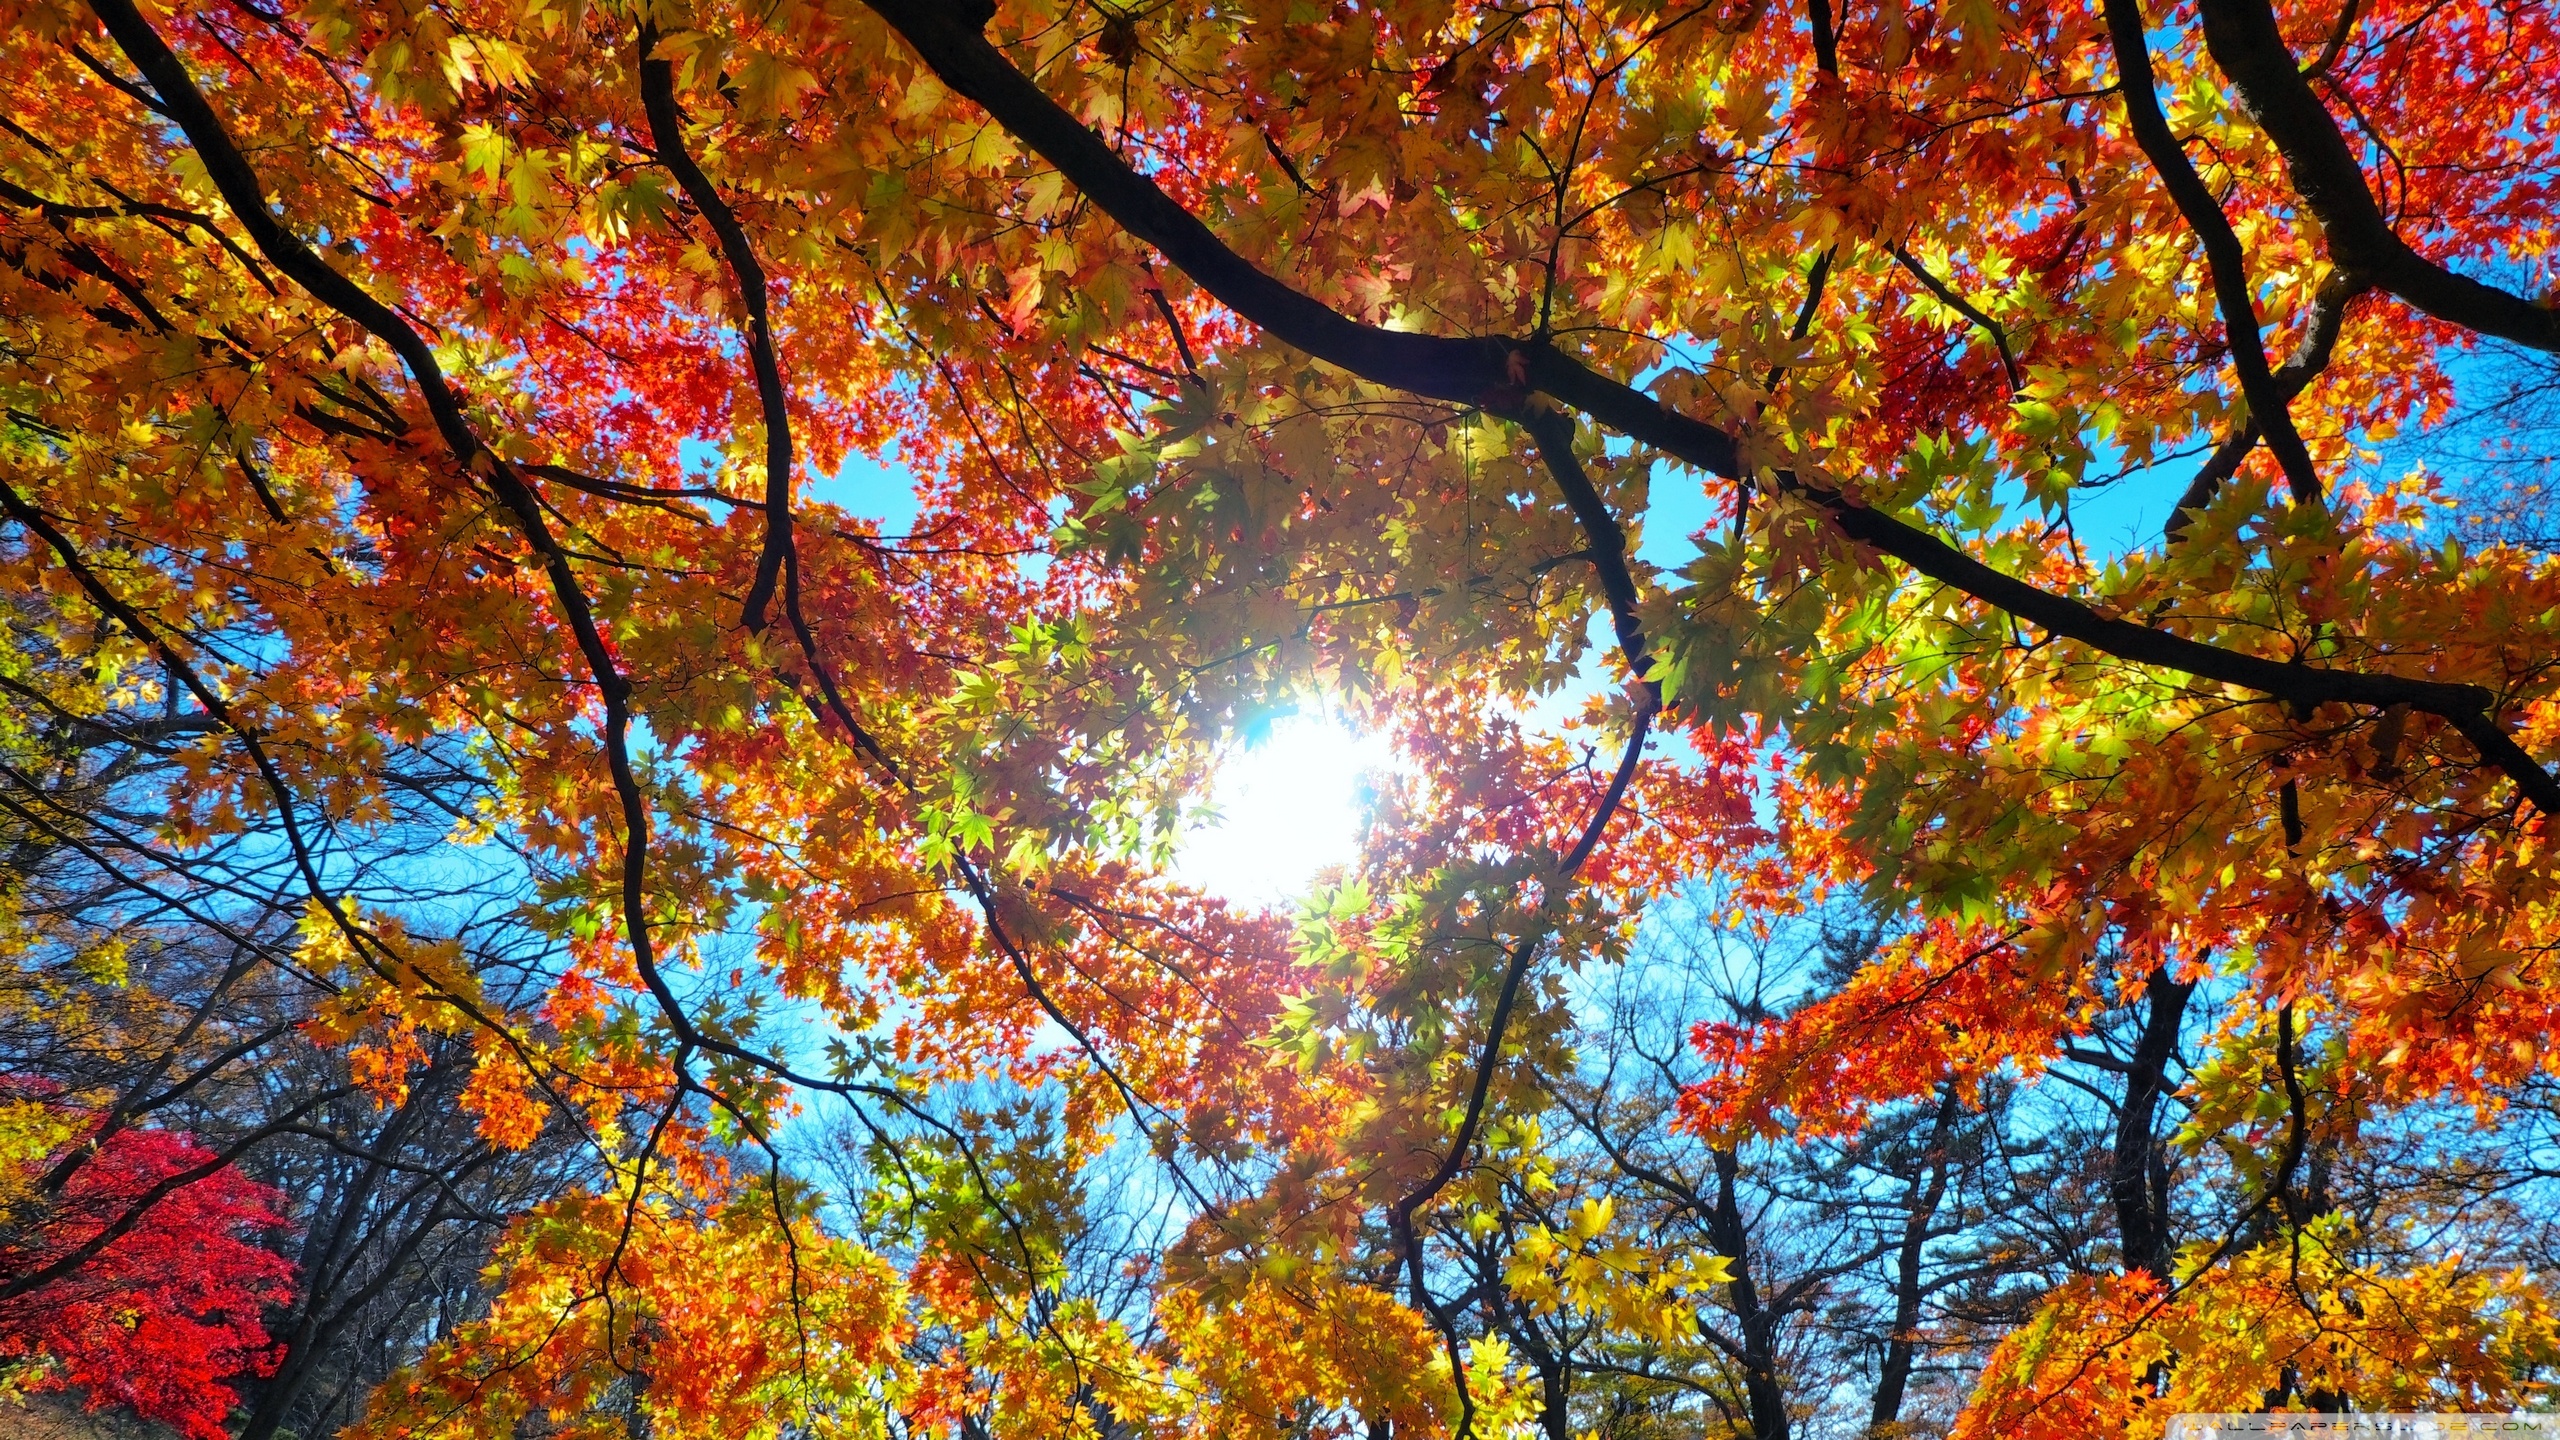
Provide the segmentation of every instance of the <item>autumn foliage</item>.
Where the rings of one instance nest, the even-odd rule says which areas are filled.
[[[269,1247],[284,1223],[277,1193],[251,1181],[189,1138],[154,1129],[121,1128],[100,1137],[97,1118],[58,1104],[20,1096],[0,1107],[0,1207],[7,1239],[0,1247],[0,1362],[13,1367],[16,1389],[76,1388],[93,1407],[122,1406],[198,1440],[218,1440],[236,1397],[229,1382],[265,1369],[269,1345],[263,1307],[284,1298],[292,1268]]]
[[[549,1435],[1274,1436],[2145,1434],[2182,1409],[2510,1407],[2544,1400],[2560,1354],[2549,1261],[2560,907],[2560,552],[2544,519],[2560,165],[2560,10],[2527,0],[1806,1],[1192,0],[0,0],[0,559],[10,643],[0,650],[0,1041],[13,1065],[114,1123],[62,1180],[71,1131],[26,1148],[5,1226],[0,1352],[203,1438],[312,1424],[367,1440]],[[1288,910],[1240,905],[1181,878],[1218,756],[1298,706],[1393,737],[1359,857]],[[238,1157],[124,1118],[170,1109]]]

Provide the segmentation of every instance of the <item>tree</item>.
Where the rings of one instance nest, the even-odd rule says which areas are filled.
[[[20,1226],[72,1247],[104,1225],[155,1235],[184,1219],[156,1213],[161,1201],[190,1199],[154,1185],[81,1190],[84,1167],[122,1155],[120,1137],[137,1126],[187,1135],[188,1171],[222,1183],[196,1204],[272,1207],[277,1223],[253,1237],[271,1253],[225,1260],[258,1277],[283,1264],[285,1288],[233,1285],[210,1318],[237,1331],[196,1368],[227,1355],[239,1368],[166,1383],[192,1427],[221,1423],[239,1392],[242,1436],[329,1433],[357,1413],[372,1388],[480,1302],[481,1272],[508,1216],[559,1191],[576,1172],[571,1134],[555,1126],[519,1149],[486,1141],[468,1102],[475,1055],[469,1043],[431,1034],[414,1042],[425,1063],[414,1073],[387,1077],[365,1052],[306,1032],[332,988],[293,963],[299,895],[254,833],[193,845],[156,832],[153,811],[185,771],[180,745],[206,727],[179,714],[88,719],[56,708],[20,737],[0,775],[0,809],[10,824],[11,965],[0,984],[10,1084],[53,1100],[22,1115],[48,1115],[53,1156],[30,1136]],[[468,795],[468,770],[430,744],[386,770],[402,797],[369,829],[363,860],[377,875],[404,855],[435,851]],[[122,1395],[118,1363],[165,1369],[147,1356],[116,1355],[101,1327],[71,1328],[83,1342],[73,1370]],[[29,667],[76,686],[83,663],[42,645],[42,609],[23,608],[13,634]],[[450,907],[513,902],[488,888],[454,865],[432,888],[410,882],[406,894]],[[15,1302],[41,1310],[73,1305],[62,1285],[41,1286]],[[60,1382],[70,1356],[36,1357],[30,1375]],[[146,1280],[128,1265],[100,1294]],[[179,1229],[167,1247],[178,1256],[199,1238]],[[509,957],[489,955],[474,966],[488,974]]]
[[[12,934],[26,976],[160,1026],[110,1046],[109,1116],[238,1062],[281,1087],[237,1152],[346,1100],[319,1135],[424,1235],[504,1220],[489,1295],[405,1339],[364,1433],[588,1429],[1457,1434],[1714,1421],[1757,1437],[1819,1427],[1855,1375],[1852,1429],[1900,1424],[1922,1358],[1968,1383],[1957,1434],[2147,1425],[2169,1409],[2528,1399],[2555,1361],[2529,1102],[2549,1084],[2560,576],[2516,494],[2403,461],[2403,430],[2463,456],[2482,355],[2560,352],[2549,288],[2560,17],[2531,4],[2201,0],[2192,5],[1265,3],[304,4],[15,0],[0,83],[10,667]],[[1240,911],[1163,874],[1215,748],[1274,709],[1321,692],[1399,739],[1362,863],[1292,916]],[[1657,974],[1644,913],[1684,894],[1769,965],[1770,987],[1673,990],[1610,1071],[1590,977]],[[210,981],[97,968],[129,929],[238,937]],[[903,536],[832,502],[851,455],[910,469],[919,513]],[[2441,1187],[2373,1183],[2442,1114],[2482,1123]],[[235,1041],[188,1022],[248,985],[280,1000]],[[389,1147],[448,1086],[479,1133]],[[1095,1267],[1145,1194],[1182,1233]],[[65,865],[117,900],[105,920],[42,901]],[[2128,542],[2096,532],[2108,497],[2157,493]],[[832,1113],[834,1193],[795,1115]],[[1566,693],[1590,697],[1560,731],[1520,717]],[[279,1023],[317,1054],[236,1047]]]
[[[0,1358],[15,1370],[13,1389],[78,1387],[94,1408],[118,1403],[198,1440],[220,1440],[236,1377],[263,1369],[268,1347],[261,1308],[286,1295],[291,1268],[262,1243],[282,1223],[275,1196],[184,1136],[145,1128],[100,1135],[94,1117],[21,1093],[0,1114],[8,1171],[0,1180],[6,1239],[0,1243]],[[45,1172],[74,1158],[86,1159],[63,1185],[47,1187]]]

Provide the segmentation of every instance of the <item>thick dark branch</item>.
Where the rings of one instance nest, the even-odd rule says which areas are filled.
[[[2560,312],[2487,284],[2453,273],[2416,252],[2393,231],[2366,183],[2361,166],[2337,122],[2302,73],[2265,0],[2205,0],[2201,7],[2205,40],[2211,57],[2235,85],[2242,106],[2276,144],[2285,160],[2296,191],[2320,223],[2329,256],[2339,268],[2368,276],[2375,284],[2426,313],[2477,332],[2546,351],[2560,351]]]
[[[1823,506],[1848,536],[1899,559],[1921,573],[2059,635],[2120,658],[2258,692],[2300,706],[2339,703],[2380,708],[2402,703],[2449,720],[2543,812],[2560,816],[2560,784],[2506,735],[2491,712],[2496,696],[2479,686],[2297,665],[2220,648],[2172,632],[2097,613],[2077,601],[2047,592],[1996,570],[1951,545],[1879,511],[1849,503],[1835,494],[1798,485],[1793,492]]]
[[[831,711],[861,751],[893,779],[905,783],[901,772],[852,713],[819,650],[816,635],[801,606],[799,561],[793,532],[793,446],[787,400],[770,322],[767,278],[744,227],[684,145],[682,119],[674,97],[672,63],[649,57],[656,31],[645,24],[640,33],[642,93],[658,157],[675,175],[690,200],[712,225],[748,312],[747,337],[766,435],[765,543],[743,609],[743,623],[751,633],[765,629],[768,608],[779,587],[792,634]],[[718,1048],[705,1037],[696,1037],[705,1047]]]
[[[1626,558],[1625,534],[1572,452],[1577,426],[1571,415],[1534,403],[1524,408],[1520,418],[1585,532],[1588,558],[1597,570],[1636,695],[1632,730],[1618,768],[1575,845],[1558,860],[1551,887],[1568,886],[1592,853],[1620,806],[1639,765],[1652,721],[1660,707],[1659,686],[1647,678],[1652,666],[1636,609],[1639,597]],[[1549,925],[1543,916],[1512,949],[1458,1135],[1432,1178],[1397,1202],[1392,1217],[1400,1229],[1410,1230],[1410,1216],[1451,1181],[1465,1163],[1486,1104],[1520,986]],[[1562,897],[1550,892],[1543,904],[1555,907]]]
[[[1430,1299],[1425,1283],[1423,1249],[1413,1216],[1463,1171],[1482,1120],[1507,1037],[1507,1031],[1527,970],[1552,927],[1552,911],[1619,808],[1641,759],[1653,714],[1652,689],[1638,682],[1638,707],[1627,746],[1613,780],[1574,848],[1561,859],[1541,909],[1511,949],[1484,1045],[1479,1053],[1468,1103],[1450,1149],[1423,1183],[1396,1200],[1387,1210],[1388,1225],[1408,1269],[1410,1298],[1416,1309],[1438,1323],[1448,1347],[1461,1407],[1460,1436],[1472,1435],[1474,1409],[1457,1340]]]
[[[160,99],[145,88],[121,76],[76,42],[66,47],[80,63],[107,84],[122,93],[147,110],[165,120],[172,118],[171,112]]]
[[[2308,1129],[2307,1101],[2299,1074],[2293,1003],[2288,1002],[2278,1008],[2276,1062],[2287,1100],[2288,1127],[2286,1141],[2271,1188],[2274,1202],[2289,1223],[2298,1230],[2309,1219],[2303,1200],[2295,1193],[2294,1182],[2306,1148]]]
[[[1186,376],[1195,383],[1204,383],[1194,355],[1188,342],[1180,320],[1160,286],[1148,290],[1148,295],[1166,326]]]
[[[1839,246],[1836,241],[1817,255],[1808,272],[1805,291],[1790,332],[1791,339],[1799,342],[1806,338],[1821,303]],[[1734,544],[1739,548],[1749,529],[1753,485],[1748,477],[1737,478],[1733,525]],[[1779,385],[1786,373],[1786,364],[1780,363],[1769,366],[1763,382],[1764,397],[1752,406],[1752,417],[1755,424],[1777,394]]]
[[[127,200],[117,206],[76,205],[48,200],[5,180],[0,180],[0,196],[13,204],[41,212],[67,236],[65,226],[69,220],[131,217],[161,220],[199,228],[235,258],[263,288],[274,294],[275,287],[262,268],[208,217],[195,212],[152,202]],[[114,194],[113,187],[100,184]]]
[[[766,461],[765,542],[742,612],[746,629],[760,633],[767,623],[767,611],[793,547],[791,504],[794,458],[787,400],[769,320],[767,279],[747,234],[715,186],[691,156],[684,143],[683,122],[674,93],[672,63],[650,56],[656,37],[653,27],[643,24],[639,34],[641,92],[657,157],[676,177],[686,195],[712,226],[747,312],[746,338],[764,424]]]
[[[1733,1149],[1717,1148],[1711,1151],[1717,1177],[1716,1203],[1705,1215],[1707,1233],[1714,1251],[1731,1262],[1731,1278],[1727,1284],[1727,1302],[1743,1335],[1744,1388],[1754,1440],[1790,1440],[1791,1426],[1786,1394],[1779,1375],[1777,1317],[1764,1305],[1752,1277],[1751,1230],[1744,1217],[1738,1194],[1739,1158]]]
[[[1462,339],[1388,330],[1359,324],[1264,272],[1228,248],[1202,222],[1114,152],[1107,141],[1058,105],[981,35],[970,7],[933,0],[873,0],[872,7],[913,46],[944,85],[980,105],[1006,130],[1059,170],[1124,229],[1153,246],[1228,308],[1299,349],[1362,377],[1392,376],[1399,389],[1472,406],[1490,393],[1520,384],[1510,369],[1511,346],[1497,339]]]
[[[723,491],[715,487],[647,486],[594,476],[554,464],[530,464],[521,467],[528,473],[601,498],[632,503],[662,506],[677,500],[698,500],[756,510],[763,508],[763,502]]]
[[[960,9],[918,0],[867,0],[916,50],[943,83],[986,108],[1006,130],[1060,170],[1123,227],[1162,251],[1218,300],[1288,344],[1378,384],[1513,413],[1523,387],[1571,406],[1595,421],[1693,467],[1727,478],[1742,477],[1738,447],[1731,433],[1674,411],[1621,381],[1597,373],[1542,341],[1437,337],[1363,326],[1255,268],[1053,101],[980,35]],[[2545,813],[2560,814],[2560,785],[2506,736],[2488,710],[2497,698],[2481,687],[2320,669],[2235,652],[2117,618],[1994,570],[1935,534],[1782,471],[1774,485],[1825,511],[1848,537],[1991,606],[2108,655],[2262,693],[2298,706],[2332,702],[2383,707],[2403,703],[2451,721]],[[2137,12],[2113,0],[2130,18],[2143,77],[2150,75]],[[2270,384],[2255,330],[2238,326]],[[2282,405],[2263,406],[2253,398],[2252,409],[2288,425]],[[2154,96],[2146,111],[2167,134]]]
[[[47,217],[51,225],[65,242],[58,253],[77,270],[98,280],[117,292],[134,310],[134,316],[124,316],[114,310],[88,306],[90,313],[116,329],[129,331],[144,321],[163,336],[174,332],[171,323],[150,301],[138,285],[106,260],[96,249],[72,237],[68,221],[59,215]],[[16,203],[20,197],[39,205],[43,203],[30,194],[9,185],[0,191],[0,197]],[[68,287],[56,282],[47,286],[59,293],[68,293]],[[20,262],[14,253],[10,258],[13,265]]]
[[[1933,1121],[1924,1167],[1914,1173],[1906,1193],[1905,1223],[1895,1250],[1894,1316],[1871,1405],[1868,1434],[1880,1440],[1898,1432],[1900,1413],[1917,1355],[1922,1304],[1927,1294],[1923,1269],[1932,1223],[1945,1197],[1952,1167],[1949,1158],[1950,1138],[1960,1109],[1957,1088],[1951,1081],[1943,1086],[1943,1094]]]
[[[2082,1046],[2065,1044],[2058,1052],[2062,1057],[2079,1064],[2117,1074],[2130,1074],[2132,1070],[2131,1062],[2104,1051]]]
[[[2349,304],[2372,287],[2366,279],[2351,272],[2334,268],[2316,292],[2306,329],[2293,354],[2274,374],[2276,387],[2288,403],[2328,366]],[[2192,512],[2209,506],[2262,437],[2254,417],[2245,420],[2211,453],[2181,497],[2165,527],[2166,539],[2174,545],[2194,522]]]
[[[2260,426],[2285,473],[2295,504],[2319,504],[2323,492],[2315,465],[2293,425],[2284,397],[2277,390],[2265,352],[2244,250],[2220,204],[2193,167],[2160,107],[2138,0],[2104,0],[2105,16],[2119,70],[2129,128],[2205,251],[2233,365],[2254,420]]]
[[[1577,426],[1572,415],[1539,405],[1526,408],[1520,421],[1536,443],[1538,452],[1585,534],[1587,544],[1582,554],[1597,572],[1623,657],[1633,679],[1647,690],[1650,706],[1659,708],[1659,688],[1647,679],[1652,666],[1637,610],[1639,595],[1627,559],[1625,533],[1573,452]]]
[[[1830,0],[1808,0],[1808,15],[1818,70],[1824,74],[1838,76],[1837,34]]]

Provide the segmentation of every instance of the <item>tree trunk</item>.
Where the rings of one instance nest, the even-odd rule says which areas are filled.
[[[1949,1175],[1948,1147],[1959,1103],[1954,1083],[1947,1084],[1932,1127],[1924,1167],[1914,1172],[1907,1200],[1907,1212],[1896,1260],[1893,1322],[1872,1404],[1869,1430],[1871,1437],[1889,1434],[1896,1427],[1916,1355],[1916,1337],[1923,1295],[1923,1263],[1929,1228],[1944,1197]]]
[[[1728,1299],[1741,1332],[1744,1353],[1746,1398],[1749,1406],[1753,1440],[1789,1440],[1791,1425],[1784,1391],[1779,1381],[1776,1360],[1776,1320],[1762,1307],[1749,1270],[1748,1237],[1737,1197],[1738,1158],[1732,1150],[1718,1149],[1713,1152],[1718,1185],[1716,1206],[1709,1218],[1709,1236],[1719,1254],[1731,1262],[1733,1277],[1728,1287]]]
[[[2117,1214],[2124,1269],[2146,1271],[2166,1284],[2172,1272],[2168,1208],[2169,1179],[2166,1154],[2157,1135],[2159,1109],[2170,1088],[2166,1071],[2177,1053],[2181,1026],[2194,985],[2174,980],[2165,965],[2150,975],[2145,991],[2146,1019],[2129,1066],[2125,1096],[2120,1108],[2109,1177],[2111,1197]]]

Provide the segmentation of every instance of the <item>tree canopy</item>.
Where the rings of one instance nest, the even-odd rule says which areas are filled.
[[[2560,12],[2544,0],[1660,0],[8,0],[0,63],[0,840],[0,1389],[68,1385],[208,1436],[437,1440],[526,1436],[1396,1437],[2148,1434],[2179,1411],[2527,1406],[2559,1368],[2560,552],[2542,495],[2560,386]],[[1288,708],[1319,704],[1395,740],[1359,853],[1292,909],[1237,904],[1177,873],[1218,758]]]

